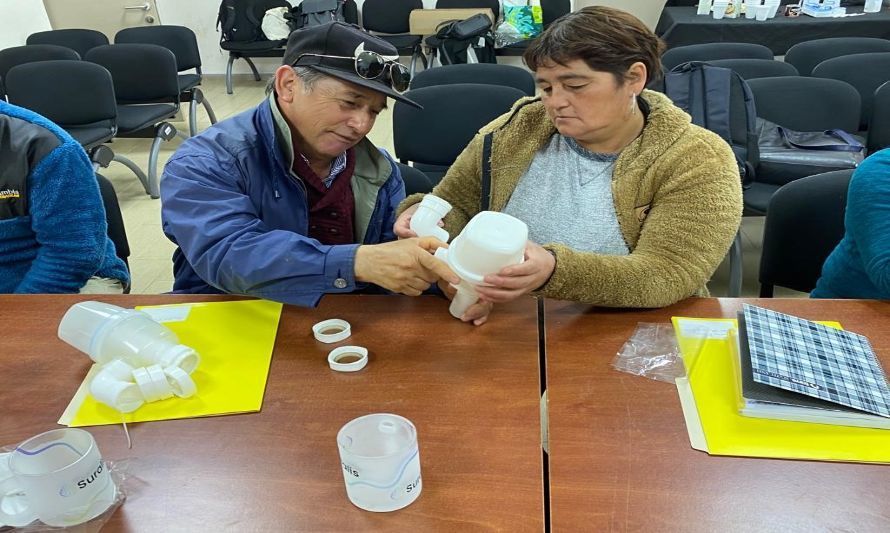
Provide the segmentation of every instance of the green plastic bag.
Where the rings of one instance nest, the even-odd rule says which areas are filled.
[[[543,15],[539,0],[504,0],[503,4],[504,14],[504,20],[499,26],[497,32],[497,39],[502,46],[537,37],[543,30]]]

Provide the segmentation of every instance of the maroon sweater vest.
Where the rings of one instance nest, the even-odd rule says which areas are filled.
[[[309,213],[309,236],[326,245],[355,244],[353,218],[354,220],[355,205],[351,182],[355,167],[355,154],[353,149],[348,149],[346,167],[334,180],[330,188],[325,187],[323,182],[300,155],[299,147],[294,146],[295,156],[293,170],[304,181],[308,193]]]

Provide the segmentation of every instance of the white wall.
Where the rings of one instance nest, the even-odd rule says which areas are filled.
[[[0,49],[24,45],[28,34],[51,29],[49,20],[41,0],[0,0]]]

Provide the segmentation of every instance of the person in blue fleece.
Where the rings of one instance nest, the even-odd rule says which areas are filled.
[[[116,255],[114,245],[107,235],[106,216],[94,171],[85,151],[69,134],[47,119],[35,113],[0,100],[0,293],[45,293],[120,292],[130,283],[127,267]]]
[[[849,185],[845,218],[845,235],[824,264],[822,274],[811,294],[812,298],[839,298],[890,299],[890,147],[870,156],[855,170]]]

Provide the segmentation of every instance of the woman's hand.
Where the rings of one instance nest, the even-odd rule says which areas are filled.
[[[479,327],[487,321],[493,307],[492,303],[479,300],[468,308],[460,319],[464,322],[470,322]],[[450,301],[452,300],[456,292],[455,286],[443,280],[439,280],[438,286]]]
[[[408,238],[417,237],[416,233],[410,229],[410,222],[412,215],[418,210],[420,203],[408,207],[397,219],[393,229],[396,236],[401,239],[404,238]]]
[[[417,237],[417,235],[410,227],[410,222],[413,215],[417,210],[420,204],[418,203],[406,209],[397,219],[394,225],[394,233],[399,238],[406,238]],[[438,226],[440,227],[444,227],[444,222],[439,219]]]
[[[546,283],[552,275],[556,265],[555,257],[541,246],[529,240],[525,253],[525,261],[520,264],[505,267],[496,274],[485,276],[484,281],[485,285],[476,286],[476,290],[483,301],[497,303],[501,303],[513,300],[538,289]]]

